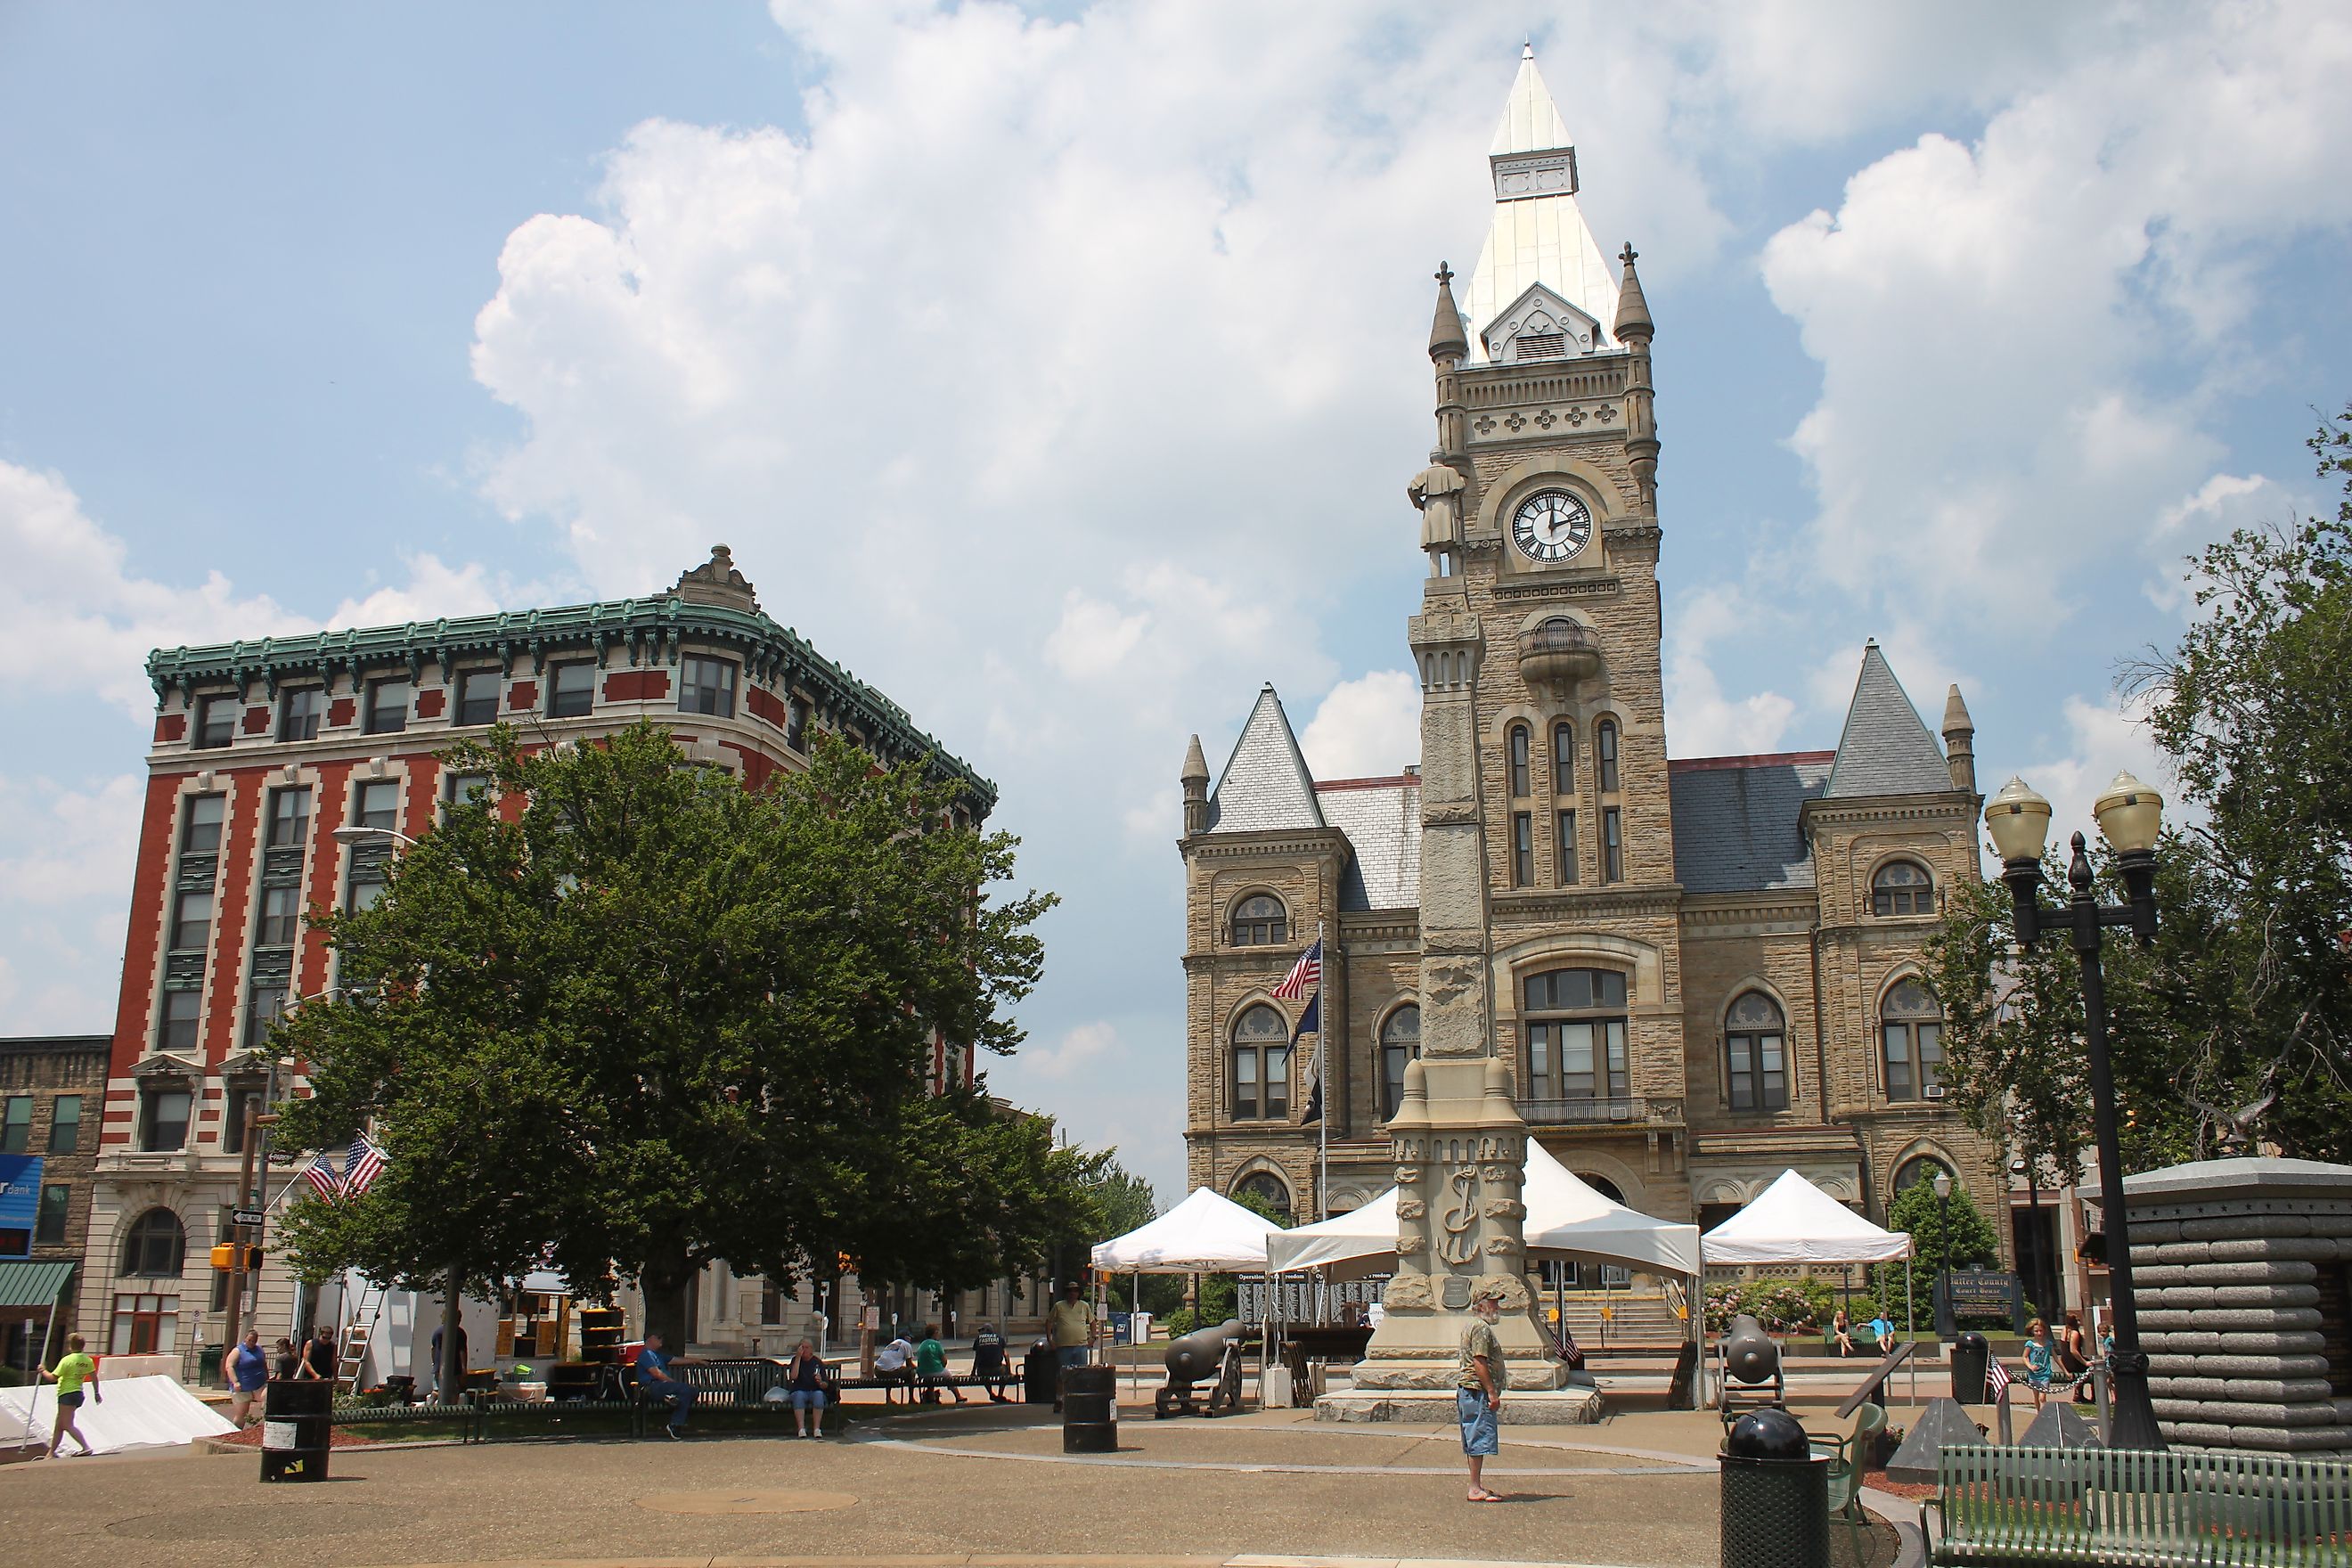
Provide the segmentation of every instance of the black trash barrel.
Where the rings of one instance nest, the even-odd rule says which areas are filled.
[[[1061,1385],[1064,1419],[1064,1451],[1067,1453],[1109,1453],[1117,1451],[1116,1371],[1112,1366],[1089,1364],[1061,1369]]]
[[[1769,1406],[1742,1415],[1734,1425],[1719,1457],[1721,1568],[1829,1568],[1828,1458],[1813,1458],[1801,1425],[1784,1410]]]
[[[1989,1342],[1982,1333],[1969,1331],[1958,1335],[1951,1352],[1951,1398],[1963,1405],[1981,1405],[1990,1402],[1987,1384],[1990,1358]]]
[[[1030,1405],[1052,1405],[1055,1398],[1057,1364],[1055,1352],[1046,1340],[1041,1339],[1033,1343],[1024,1355],[1023,1365],[1024,1403]]]
[[[332,1382],[280,1380],[268,1383],[265,1388],[261,1474],[262,1481],[322,1481],[328,1479],[333,1385]]]

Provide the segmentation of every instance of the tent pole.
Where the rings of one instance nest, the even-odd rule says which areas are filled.
[[[1916,1297],[1914,1293],[1911,1257],[1906,1256],[1906,1336],[1916,1341]],[[1909,1390],[1909,1403],[1916,1407],[1916,1352],[1910,1358]]]

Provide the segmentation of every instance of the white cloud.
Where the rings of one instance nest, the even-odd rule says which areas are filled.
[[[48,777],[0,774],[0,888],[7,890],[5,911],[0,911],[0,945],[9,956],[0,970],[0,1033],[103,1032],[112,1027],[143,791],[141,778],[128,774],[75,785]]]
[[[2052,848],[2063,848],[2073,833],[2081,832],[2095,846],[2099,837],[2091,805],[2120,770],[2127,770],[2168,796],[2168,814],[2179,819],[2178,788],[2153,745],[2146,723],[2147,702],[2143,699],[2096,700],[2072,694],[2063,703],[2063,735],[2049,752],[2016,773],[2052,802]],[[1980,775],[1979,784],[1988,795],[1997,791],[2009,775],[1997,778]]]
[[[1663,654],[1670,750],[1675,757],[1765,754],[1781,747],[1797,704],[1778,691],[1763,690],[1737,699],[1726,698],[1709,656],[1722,637],[1765,613],[1749,595],[1737,589],[1719,585],[1706,588],[1680,601],[1669,626]]]
[[[1067,1079],[1119,1048],[1118,1031],[1111,1024],[1096,1019],[1065,1030],[1054,1044],[1043,1047],[1033,1041],[1023,1051],[1021,1058],[1025,1072],[1052,1080]]]
[[[1312,773],[1319,780],[1391,776],[1420,763],[1421,697],[1417,679],[1408,671],[1382,670],[1333,686],[1298,738]]]

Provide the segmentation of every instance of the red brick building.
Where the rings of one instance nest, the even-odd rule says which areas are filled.
[[[334,986],[333,960],[306,910],[362,906],[378,893],[394,839],[339,843],[336,829],[360,826],[419,837],[470,781],[443,769],[434,753],[502,719],[549,742],[604,733],[648,718],[671,728],[689,756],[759,786],[777,771],[803,768],[814,735],[836,732],[889,763],[929,756],[940,775],[960,782],[974,824],[993,809],[994,788],[919,730],[904,710],[765,615],[723,545],[667,592],[638,599],[154,652],[148,660],[158,707],[92,1193],[79,1326],[98,1349],[182,1354],[221,1338],[226,1291],[208,1262],[235,1202],[247,1109],[262,1104],[268,1087],[268,1026],[289,1006]],[[302,1306],[274,1258],[261,1279],[255,1321],[270,1336],[289,1331]],[[934,1077],[971,1081],[972,1063],[941,1042]],[[292,1173],[281,1166],[266,1183],[273,1198]]]

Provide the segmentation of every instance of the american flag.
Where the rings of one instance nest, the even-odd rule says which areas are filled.
[[[363,1194],[384,1168],[385,1158],[382,1151],[372,1143],[362,1133],[355,1136],[347,1157],[344,1187],[344,1195],[355,1197]]]
[[[332,1152],[323,1152],[303,1172],[303,1175],[320,1198],[331,1199],[339,1194],[342,1186],[342,1178],[334,1169]]]
[[[1998,1402],[2013,1381],[1999,1357],[1989,1358],[1988,1370],[1988,1397],[1990,1402]]]
[[[1272,994],[1276,999],[1297,1000],[1306,994],[1311,987],[1318,991],[1322,970],[1323,943],[1318,938],[1301,956]]]

